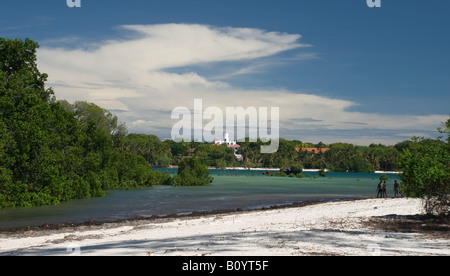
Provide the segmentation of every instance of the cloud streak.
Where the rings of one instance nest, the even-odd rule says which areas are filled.
[[[38,50],[38,63],[42,71],[49,74],[49,85],[53,87],[58,98],[71,101],[82,100],[93,102],[107,109],[114,110],[121,120],[127,122],[130,131],[158,134],[162,137],[169,137],[172,124],[176,123],[170,119],[170,113],[175,107],[184,106],[193,109],[194,99],[202,99],[204,107],[215,106],[224,109],[230,106],[280,107],[280,126],[289,139],[305,139],[302,137],[331,142],[337,131],[348,134],[338,140],[349,141],[364,144],[374,141],[359,134],[361,139],[355,139],[354,134],[370,129],[375,130],[383,130],[385,135],[395,136],[394,132],[399,133],[414,133],[434,130],[447,116],[434,115],[422,116],[373,114],[347,111],[358,103],[346,100],[336,99],[279,88],[271,88],[251,89],[234,86],[228,79],[237,75],[258,74],[258,70],[271,70],[270,60],[266,60],[262,63],[248,64],[259,59],[271,57],[286,51],[311,47],[300,42],[301,35],[267,31],[258,29],[221,27],[202,25],[174,24],[162,24],[160,25],[128,25],[119,27],[128,34],[125,38],[94,43],[89,47],[71,49],[46,46]],[[224,63],[233,64],[231,72],[221,72],[221,78],[200,75],[194,71],[175,73],[174,69],[206,65],[213,70]],[[318,55],[309,53],[300,53],[292,60],[316,59]],[[312,137],[310,133],[320,133],[322,137]],[[389,137],[379,137],[380,140],[387,141]],[[392,141],[400,139],[397,135]],[[244,67],[235,69],[239,64]]]

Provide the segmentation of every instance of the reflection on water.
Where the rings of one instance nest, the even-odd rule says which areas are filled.
[[[328,173],[327,177],[313,177],[317,173],[304,173],[313,176],[308,178],[273,177],[263,176],[261,171],[239,171],[211,170],[215,179],[212,186],[206,187],[180,187],[160,186],[144,189],[109,191],[104,198],[76,200],[54,206],[27,208],[17,208],[0,210],[0,228],[10,228],[56,224],[81,223],[89,221],[110,221],[140,217],[160,216],[174,214],[182,214],[200,211],[247,209],[251,209],[309,200],[321,200],[368,197],[375,196],[379,175],[371,174]],[[394,179],[398,179],[396,175],[389,175],[388,188],[388,196]],[[172,174],[177,170],[171,170]]]

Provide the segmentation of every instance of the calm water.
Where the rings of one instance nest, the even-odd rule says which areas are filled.
[[[174,214],[183,214],[198,211],[206,211],[230,209],[252,209],[270,206],[310,200],[324,200],[369,197],[375,196],[379,175],[372,174],[328,173],[327,177],[309,178],[270,177],[262,175],[262,171],[237,171],[211,170],[215,179],[212,186],[206,187],[179,187],[161,186],[145,189],[111,191],[107,193],[106,197],[100,198],[77,200],[54,206],[27,208],[17,208],[0,210],[0,229],[54,224],[81,223],[89,221],[110,221],[140,217],[160,216]],[[388,191],[392,196],[393,180],[397,179],[397,175],[389,175]],[[313,176],[318,173],[304,173]]]

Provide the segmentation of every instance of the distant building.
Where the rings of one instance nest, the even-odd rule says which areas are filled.
[[[226,144],[227,146],[236,150],[240,148],[240,144],[239,146],[236,141],[234,141],[230,140],[229,135],[228,133],[225,133],[224,138],[222,141],[219,137],[215,137],[214,140],[213,144],[216,145],[221,145]]]
[[[231,148],[234,150],[234,154],[238,160],[244,159],[243,158],[243,156],[239,154],[236,153],[239,148],[240,150],[240,145],[238,145],[236,141],[234,141],[230,140],[229,135],[229,133],[225,133],[223,140],[222,141],[219,137],[215,137],[214,140],[213,145],[219,146],[224,144],[228,146],[227,147]]]

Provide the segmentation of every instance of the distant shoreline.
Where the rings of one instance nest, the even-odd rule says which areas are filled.
[[[259,171],[278,171],[281,169],[279,168],[255,168],[237,167],[225,167],[225,170],[240,170]],[[399,174],[402,172],[396,171],[380,171],[378,170],[373,173],[378,174]],[[321,169],[303,169],[302,172],[317,172]],[[218,169],[215,167],[208,167],[208,169]],[[169,168],[177,168],[177,166],[172,166]],[[329,172],[329,170],[325,169],[325,171]]]

